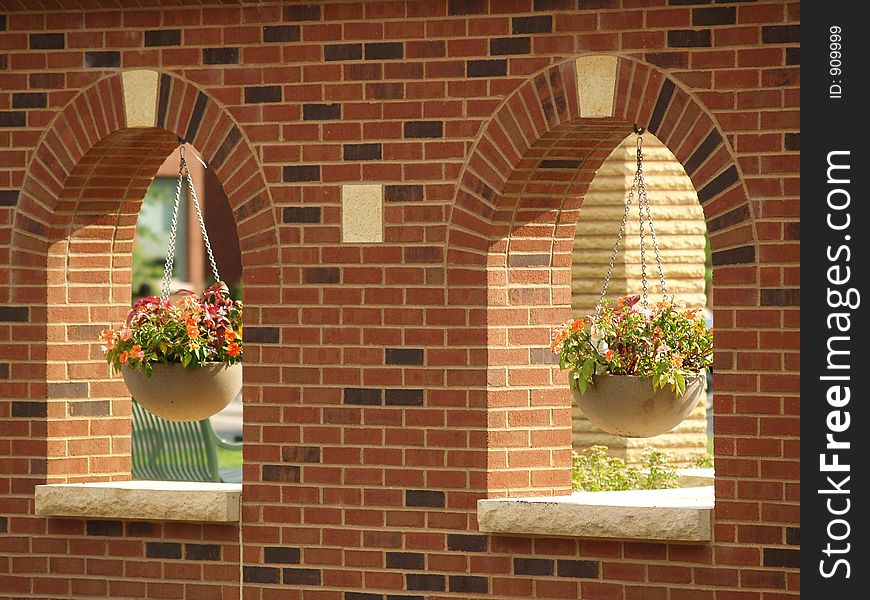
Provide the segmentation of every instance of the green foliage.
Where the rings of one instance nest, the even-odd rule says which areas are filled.
[[[174,305],[152,296],[136,301],[125,322],[117,331],[112,328],[105,329],[100,335],[107,362],[119,371],[125,365],[144,372],[150,377],[154,363],[179,363],[186,367],[195,367],[207,362],[224,362],[232,364],[242,361],[242,303],[231,299],[225,283],[218,282],[200,295],[191,292],[181,298]]]
[[[686,378],[701,373],[712,364],[713,346],[713,331],[707,325],[701,310],[687,308],[671,301],[659,302],[652,308],[640,305],[638,296],[620,298],[616,303],[603,302],[594,315],[570,321],[554,331],[551,348],[559,357],[560,368],[570,370],[569,384],[584,393],[593,384],[595,376],[601,374],[628,375],[651,378],[654,390],[668,385],[680,394],[685,391]]]
[[[608,455],[606,446],[595,445],[581,453],[573,452],[572,482],[574,491],[610,491],[671,488],[677,487],[677,472],[668,465],[667,455],[652,448],[647,448],[642,455],[642,464],[640,468],[629,466],[622,459]]]

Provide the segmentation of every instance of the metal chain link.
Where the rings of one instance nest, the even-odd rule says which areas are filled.
[[[175,249],[182,184],[186,180],[190,191],[212,271],[215,281],[221,281],[205,226],[201,209],[185,156],[185,147],[182,143],[179,148],[180,162],[168,244],[160,297],[163,302],[168,301],[171,292],[170,288],[175,255]]]
[[[648,283],[646,267],[644,217],[649,225],[651,238],[653,243],[661,287],[663,295],[667,299],[667,291],[660,251],[653,222],[650,204],[646,189],[643,168],[642,135],[644,130],[635,126],[637,150],[637,166],[630,190],[625,202],[625,208],[622,220],[613,249],[596,311],[598,311],[605,299],[615,262],[616,257],[624,235],[631,204],[636,192],[638,204],[642,286],[642,301],[644,306],[648,306]]]

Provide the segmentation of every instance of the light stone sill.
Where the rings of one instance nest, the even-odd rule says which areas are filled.
[[[136,481],[38,485],[35,492],[35,513],[40,516],[71,517],[105,519],[178,521],[224,523],[238,523],[240,519],[241,484],[157,481]]]
[[[713,486],[702,486],[676,489],[575,493],[570,496],[497,499],[483,499],[478,501],[478,518],[480,530],[486,533],[540,535],[547,536],[690,542],[711,541],[711,524],[714,495]]]

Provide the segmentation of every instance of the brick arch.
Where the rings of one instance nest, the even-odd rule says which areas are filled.
[[[499,107],[483,131],[463,171],[451,215],[446,252],[448,282],[478,291],[477,297],[485,297],[486,310],[468,313],[485,332],[476,343],[486,348],[486,414],[487,491],[491,496],[561,494],[570,492],[571,406],[564,375],[554,365],[554,357],[547,347],[551,328],[570,316],[571,248],[584,194],[601,164],[637,123],[648,128],[674,153],[693,182],[704,210],[714,252],[715,313],[720,334],[717,340],[717,389],[729,390],[738,377],[732,357],[747,341],[730,333],[737,312],[760,306],[754,219],[745,186],[728,144],[703,106],[682,88],[653,67],[625,58],[618,58],[613,116],[609,118],[581,118],[574,60],[552,66],[526,81]]]
[[[32,155],[22,184],[11,239],[11,304],[29,305],[29,318],[30,402],[21,411],[33,413],[32,437],[42,440],[43,450],[34,449],[35,474],[54,481],[129,477],[129,398],[120,379],[112,378],[94,341],[99,329],[122,319],[129,307],[132,248],[139,208],[154,174],[183,138],[205,157],[222,184],[234,214],[246,280],[259,280],[256,270],[277,264],[277,229],[270,193],[255,155],[239,128],[218,102],[185,80],[165,72],[159,76],[155,127],[127,126],[121,75],[104,78],[77,95],[54,117]],[[249,358],[256,361],[256,348],[252,346]]]

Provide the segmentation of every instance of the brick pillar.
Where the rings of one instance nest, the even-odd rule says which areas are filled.
[[[668,149],[655,136],[644,134],[644,173],[669,293],[693,308],[706,305],[704,289],[706,224],[696,191],[682,166]],[[575,316],[591,314],[598,301],[618,228],[624,212],[624,203],[636,170],[636,136],[631,135],[613,151],[598,171],[590,186],[581,209],[574,240],[572,267],[572,312]],[[702,402],[691,415],[671,432],[648,439],[635,439],[612,435],[597,428],[574,406],[573,415],[573,448],[578,451],[596,444],[607,445],[611,453],[626,459],[630,463],[638,463],[645,447],[651,446],[668,453],[679,463],[689,463],[706,454],[706,410]],[[608,292],[609,298],[642,293],[640,248],[637,200],[635,196],[629,215],[625,237],[617,256]],[[646,251],[649,300],[656,301],[662,296],[650,232],[646,227]]]

